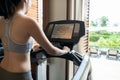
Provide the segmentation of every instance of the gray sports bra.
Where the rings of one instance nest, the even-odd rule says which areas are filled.
[[[3,21],[4,24],[4,30],[2,34],[2,42],[3,42],[3,45],[5,50],[8,50],[9,51],[17,52],[17,53],[26,53],[29,52],[32,49],[33,42],[34,41],[33,38],[31,36],[26,44],[19,43],[13,40],[10,36],[9,32],[10,30],[9,30],[11,26],[12,23],[14,18],[8,23],[5,22],[5,19],[3,18],[2,22]],[[7,44],[5,40],[7,40]],[[6,39],[4,40],[4,39]]]

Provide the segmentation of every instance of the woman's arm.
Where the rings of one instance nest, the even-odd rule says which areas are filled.
[[[60,49],[54,46],[48,39],[42,29],[42,27],[41,29],[39,25],[35,20],[31,19],[30,20],[29,24],[30,22],[29,27],[29,34],[39,43],[41,47],[45,49],[48,53],[55,55],[61,55],[69,52],[71,50],[66,46],[64,46],[63,49]]]

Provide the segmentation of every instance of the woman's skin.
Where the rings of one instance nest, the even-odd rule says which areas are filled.
[[[5,19],[9,22],[12,18],[14,18],[11,26],[10,27],[9,34],[12,39],[18,43],[25,44],[28,40],[30,37],[31,36],[36,40],[34,41],[38,41],[36,42],[49,53],[55,55],[60,55],[68,53],[71,50],[68,47],[64,46],[63,49],[60,49],[52,45],[50,41],[47,38],[37,22],[31,18],[25,15],[28,11],[31,5],[31,0],[22,0],[22,4],[21,2],[18,7],[16,9],[14,16],[9,17],[11,18]],[[30,53],[31,52],[25,53],[20,53],[4,50],[4,58],[1,63],[0,66],[1,67],[8,71],[13,72],[26,72],[31,70]],[[1,39],[3,28],[4,30],[4,23],[3,25],[2,20],[0,17],[0,37]],[[4,39],[4,41],[7,45],[7,39]]]

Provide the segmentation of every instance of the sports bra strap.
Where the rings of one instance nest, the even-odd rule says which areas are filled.
[[[8,22],[3,18],[4,29],[3,27],[4,30],[2,35],[2,39],[3,45],[5,50],[12,51],[19,53],[26,53],[30,51],[32,47],[34,39],[31,37],[29,39],[27,43],[25,44],[19,43],[13,40],[10,36],[10,27],[11,27],[16,16],[15,16],[8,21]],[[6,38],[8,42],[6,46],[6,43],[4,42],[4,38]]]

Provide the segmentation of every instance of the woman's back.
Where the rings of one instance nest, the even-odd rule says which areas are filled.
[[[27,46],[26,49],[24,47],[23,51],[21,50],[17,49],[20,47],[16,48],[14,46],[14,49],[18,51],[15,52],[14,50],[12,52],[11,48],[10,50],[6,50],[5,48],[4,57],[4,58],[2,62],[1,61],[1,66],[7,70],[11,72],[19,72],[26,71],[30,70],[30,54],[29,52],[31,51],[24,52],[25,49],[26,51],[28,48]],[[26,45],[26,43],[28,43],[30,36],[29,36],[27,32],[29,24],[25,24],[27,23],[27,19],[26,21],[25,16],[20,15],[16,15],[13,19],[12,22],[11,21],[7,21],[10,22],[12,23],[11,26],[6,26],[9,27],[10,27],[7,33],[8,33],[9,37],[16,43],[19,45],[23,45],[22,46]],[[1,39],[2,37],[5,26],[3,20],[2,22],[2,17],[0,20],[0,35]],[[2,39],[2,41],[5,46],[9,44],[9,42],[8,38],[3,38],[5,39]],[[31,50],[32,46],[32,41],[30,41],[29,44],[31,44],[31,47],[30,45],[29,50]],[[9,47],[13,47],[12,45],[9,45]],[[22,51],[24,53],[21,53]],[[6,22],[5,24],[7,24]]]

